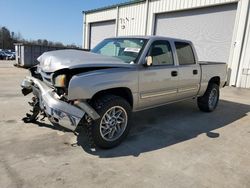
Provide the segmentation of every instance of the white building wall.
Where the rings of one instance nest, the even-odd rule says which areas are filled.
[[[89,13],[87,13],[84,19],[84,34],[83,38],[85,39],[83,43],[83,47],[88,48],[89,25],[90,23],[111,20],[117,20],[117,30],[116,32],[118,36],[137,35],[145,35],[145,34],[149,35],[153,34],[154,20],[155,14],[159,13],[196,8],[215,5],[233,2],[237,2],[239,0],[151,0],[147,1],[141,2],[135,4],[127,5],[98,11]],[[247,0],[241,0],[244,1],[249,1]]]
[[[95,12],[89,13],[85,15],[83,21],[84,21],[83,26],[83,39],[84,39],[83,43],[83,47],[85,48],[89,48],[89,42],[90,28],[90,24],[92,23],[111,20],[116,20],[117,18],[117,9],[115,8],[113,9],[108,9],[104,11]]]
[[[118,31],[118,36],[139,35],[145,35],[146,21],[147,9],[146,4],[144,1],[143,3],[133,4],[134,5],[124,6],[119,8]]]
[[[83,47],[88,49],[89,33],[89,29],[90,23],[102,21],[112,20],[116,20],[116,32],[117,36],[138,35],[152,35],[154,31],[155,14],[167,12],[183,10],[223,4],[238,2],[237,14],[236,16],[234,32],[231,47],[229,60],[228,64],[230,72],[230,85],[236,85],[237,81],[237,86],[241,86],[245,85],[240,83],[237,78],[238,77],[243,74],[238,74],[239,67],[243,67],[244,58],[247,62],[247,57],[243,57],[246,53],[242,53],[242,43],[245,29],[247,13],[249,7],[248,5],[250,0],[149,0],[144,2],[107,9],[89,13],[87,13],[85,17],[84,35],[84,39]],[[250,48],[249,45],[244,45],[244,48]],[[240,66],[238,65],[240,60],[242,62]],[[246,87],[250,87],[250,85],[246,84]],[[248,31],[249,34],[249,28]]]
[[[240,59],[242,59],[243,41],[245,33],[246,22],[247,18],[247,13],[249,10],[249,0],[240,0],[238,3],[238,7],[236,21],[235,26],[234,33],[230,55],[229,62],[229,77],[228,79],[230,80],[229,84],[232,85],[239,87],[239,82],[237,85],[237,76],[240,70],[239,69],[240,63]],[[250,85],[246,87],[250,88]]]
[[[247,26],[245,32],[246,33],[245,36],[244,41],[243,48],[240,60],[239,69],[237,77],[237,87],[250,88],[250,14],[248,14]],[[250,12],[250,8],[248,6],[248,13]]]
[[[98,22],[106,20],[109,20],[116,19],[117,13],[116,9],[108,9],[104,11],[90,13],[86,15],[86,22],[90,23],[94,22]]]

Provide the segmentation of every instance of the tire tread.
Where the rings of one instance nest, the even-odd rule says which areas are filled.
[[[209,99],[209,95],[212,90],[212,89],[216,88],[216,89],[218,93],[219,96],[219,87],[218,85],[214,83],[210,83],[208,86],[206,91],[204,95],[200,97],[198,97],[197,102],[199,109],[204,112],[211,112],[215,109],[218,103],[218,100],[215,107],[215,108],[211,109],[209,107],[208,103]],[[218,95],[218,99],[219,101],[219,97]]]

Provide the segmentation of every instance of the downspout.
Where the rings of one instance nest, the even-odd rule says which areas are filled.
[[[148,21],[149,5],[149,0],[146,0],[146,18],[145,29],[145,33],[144,33],[146,37],[147,33]]]
[[[83,38],[83,44],[82,48],[85,49],[86,37],[85,38],[86,34],[86,15],[84,11],[82,11],[83,15],[83,29],[84,33]]]
[[[247,28],[247,24],[249,19],[249,15],[250,5],[249,0],[248,3],[247,13],[246,17],[247,15],[244,26],[244,30],[243,35],[241,48],[240,52],[240,56],[237,68],[236,73],[235,85],[233,85],[237,87],[237,85],[239,73],[240,70],[239,70],[242,58],[243,49],[245,42]]]
[[[118,36],[119,22],[119,6],[116,7],[117,11],[116,22],[116,29],[115,36],[117,37]]]

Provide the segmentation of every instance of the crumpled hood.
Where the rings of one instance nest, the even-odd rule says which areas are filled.
[[[43,53],[37,60],[38,60],[40,64],[39,65],[40,69],[45,72],[53,72],[60,69],[67,68],[71,69],[75,68],[90,67],[127,67],[132,65],[128,64],[117,58],[102,55],[84,51],[78,50],[58,50],[56,51],[52,51]]]

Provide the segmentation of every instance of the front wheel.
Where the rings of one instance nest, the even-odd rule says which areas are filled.
[[[214,111],[218,104],[219,98],[219,86],[217,84],[211,83],[213,84],[209,84],[207,89],[204,95],[200,97],[198,97],[197,102],[198,106],[200,110],[206,112],[210,112]]]
[[[94,121],[92,125],[89,124],[92,138],[95,145],[102,148],[111,148],[116,146],[121,143],[123,139],[127,136],[130,128],[129,119],[130,119],[131,107],[127,101],[121,97],[112,95],[106,95],[98,99],[93,102],[93,107],[101,117],[99,119]]]

